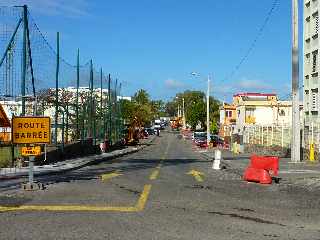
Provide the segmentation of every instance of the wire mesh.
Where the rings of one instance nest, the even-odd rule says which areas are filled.
[[[57,145],[90,139],[95,145],[105,140],[112,144],[116,143],[121,140],[121,133],[120,108],[117,100],[120,90],[120,85],[117,80],[107,77],[103,71],[97,70],[90,61],[77,65],[77,53],[75,49],[75,63],[70,63],[58,54],[56,48],[50,45],[28,11],[27,16],[27,21],[24,20],[22,7],[0,7],[0,57],[3,57],[3,62],[0,67],[0,90],[1,104],[9,116],[22,114],[22,106],[25,100],[26,115],[45,115],[51,117],[53,129],[57,128],[57,134],[53,131],[53,142]],[[25,88],[23,88],[23,58],[25,52],[26,58]],[[26,33],[25,22],[27,22],[29,33],[25,39]]]

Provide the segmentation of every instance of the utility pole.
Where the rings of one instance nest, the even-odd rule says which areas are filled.
[[[209,99],[210,89],[210,75],[208,75],[208,79],[207,94],[207,146],[209,146],[210,142],[210,126],[209,111],[209,103],[210,97]]]
[[[300,124],[299,101],[299,60],[298,37],[298,0],[292,0],[292,58],[292,133],[291,156],[291,162],[300,162]]]

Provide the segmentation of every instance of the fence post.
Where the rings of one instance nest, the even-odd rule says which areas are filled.
[[[27,27],[28,19],[27,21],[28,16],[28,12],[27,5],[24,5],[23,8],[23,37],[22,62],[21,87],[21,92],[22,110],[21,115],[24,116],[25,114],[25,93],[26,87],[25,89],[26,80],[27,62]]]
[[[271,130],[271,147],[273,145],[274,131],[274,126],[272,123]]]
[[[77,89],[76,90],[76,138],[78,141],[79,137],[79,106],[79,93],[80,77],[80,67],[79,52],[79,48],[77,51],[77,81],[76,85]]]
[[[57,51],[56,66],[56,81],[55,98],[55,142],[56,148],[58,145],[58,141],[57,137],[58,133],[58,101],[58,96],[59,78],[59,65],[60,61],[59,52],[60,49],[59,44],[59,32],[57,32],[57,46],[56,53]]]
[[[284,145],[284,125],[282,121],[281,130],[281,146],[283,149]]]
[[[102,134],[100,134],[99,135],[103,141],[105,134],[105,128],[104,119],[103,115],[104,117],[103,108],[103,72],[101,67],[100,72],[100,96],[101,94],[100,98],[100,102],[101,100],[100,105],[101,103],[100,108],[101,108],[100,111],[101,111],[100,114],[100,124],[99,124],[102,129],[100,129],[100,133],[101,133],[102,130]]]
[[[92,138],[93,141],[93,112],[94,111],[93,102],[93,64],[91,59],[90,61],[90,104],[89,121],[90,131],[89,135],[90,133],[90,138]],[[92,140],[92,144],[93,142]]]
[[[111,76],[109,73],[108,78],[108,107],[109,119],[108,123],[109,121],[108,128],[108,135],[109,145],[112,145],[112,138],[111,140],[112,136],[111,132],[112,126],[112,117],[111,113],[112,115],[111,106],[112,108],[111,101]]]

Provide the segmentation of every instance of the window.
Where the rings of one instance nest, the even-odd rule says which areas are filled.
[[[313,52],[312,53],[313,57],[312,66],[312,72],[316,72],[317,70],[317,59],[318,51],[317,50]]]
[[[310,53],[309,53],[305,55],[305,59],[306,71],[309,72],[310,70],[309,71],[311,61],[310,57]]]
[[[226,112],[226,117],[227,117],[231,118],[232,116],[232,111],[228,110]]]
[[[318,88],[310,90],[312,91],[311,96],[312,100],[311,98],[311,111],[318,111],[319,107],[318,91]]]
[[[285,116],[285,112],[284,109],[280,109],[282,110],[279,110],[279,116]]]
[[[313,16],[314,18],[314,35],[318,35],[319,27],[319,16],[317,11]]]

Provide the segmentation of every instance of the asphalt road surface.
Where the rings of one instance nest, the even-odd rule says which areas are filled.
[[[320,193],[281,183],[270,186],[247,183],[241,180],[241,173],[228,169],[217,171],[211,169],[212,163],[193,150],[190,143],[182,139],[175,133],[163,133],[148,147],[137,153],[77,170],[53,176],[44,176],[38,179],[46,185],[46,190],[34,192],[23,192],[19,187],[20,180],[2,181],[0,185],[0,239],[140,239],[173,239],[242,239],[300,239],[313,240],[320,239]]]

